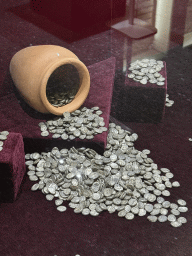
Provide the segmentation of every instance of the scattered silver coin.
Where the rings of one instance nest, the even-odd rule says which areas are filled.
[[[82,148],[59,149],[55,147],[49,152],[26,154],[26,164],[28,168],[28,175],[30,180],[35,181],[39,181],[38,185],[34,184],[32,190],[41,190],[48,200],[55,200],[55,206],[64,208],[62,206],[63,201],[69,201],[69,207],[73,208],[75,213],[80,213],[84,215],[98,216],[103,211],[107,211],[110,213],[118,212],[118,217],[124,217],[129,220],[133,219],[135,215],[141,216],[150,215],[149,218],[152,222],[158,220],[164,223],[167,219],[172,223],[180,212],[185,211],[187,207],[178,202],[179,206],[166,200],[165,197],[170,195],[165,184],[170,188],[169,179],[173,177],[170,170],[166,168],[159,168],[149,156],[150,151],[146,149],[142,151],[135,149],[134,143],[138,138],[137,133],[132,134],[111,122],[109,126],[106,150],[102,156],[92,149],[82,147]],[[79,126],[86,119],[83,117],[78,117],[80,113],[87,113],[87,120],[90,119],[89,122],[96,123],[102,122],[92,121],[95,117],[94,111],[99,111],[99,108],[89,110],[85,107],[84,109],[64,114],[63,117],[69,121],[65,121],[58,117],[54,120],[49,120],[48,126],[56,126],[58,127],[52,127],[63,135],[72,136],[74,131],[82,131]],[[66,131],[63,134],[63,128],[56,125],[62,124],[69,122],[65,128]],[[73,117],[76,118],[77,128],[70,123]],[[89,136],[92,128],[82,129]],[[171,214],[167,214],[170,207]],[[71,131],[67,134],[69,126]],[[101,114],[101,112],[96,113]]]
[[[179,217],[177,220],[178,222],[183,224],[186,223],[187,223],[187,219],[184,217]]]
[[[168,221],[172,222],[176,221],[176,219],[175,215],[171,214],[169,215],[168,216]]]
[[[186,201],[182,199],[178,199],[177,202],[180,206],[186,206]]]
[[[163,215],[161,215],[158,217],[158,221],[161,222],[166,222],[167,220],[167,216]]]
[[[182,223],[177,221],[174,221],[169,223],[174,227],[179,227],[183,224]]]
[[[156,222],[157,221],[157,217],[155,216],[150,215],[150,216],[147,217],[148,220],[152,222]]]
[[[58,206],[57,209],[58,211],[63,212],[67,210],[68,209],[64,206]]]

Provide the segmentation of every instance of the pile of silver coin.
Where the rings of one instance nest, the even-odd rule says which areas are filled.
[[[169,94],[166,94],[166,101],[165,106],[167,107],[171,107],[174,103],[174,101],[169,99]]]
[[[180,187],[179,181],[171,181],[174,175],[168,168],[159,168],[149,156],[151,150],[145,149],[141,151],[134,148],[134,142],[138,139],[138,135],[130,132],[113,123],[109,123],[107,148],[102,156],[92,149],[88,148],[81,148],[59,149],[55,146],[50,152],[34,153],[25,155],[29,179],[36,182],[31,189],[32,191],[41,190],[45,195],[47,200],[54,200],[58,211],[62,212],[66,210],[66,206],[63,205],[64,201],[69,201],[69,207],[73,208],[75,213],[80,213],[84,215],[98,216],[103,211],[107,211],[110,213],[118,212],[118,217],[124,217],[128,220],[132,220],[136,216],[143,216],[147,215],[147,219],[152,222],[158,221],[163,222],[168,221],[174,227],[178,227],[187,222],[186,217],[179,217],[180,214],[188,211],[186,203],[183,199],[178,199],[177,203],[172,203],[166,199],[170,196],[170,189],[173,187]]]
[[[50,103],[55,107],[61,107],[66,105],[72,102],[75,97],[76,93],[77,95],[78,89],[78,88],[71,90],[73,91],[59,92],[54,88],[54,91],[51,91],[47,92],[47,98]]]
[[[132,72],[128,74],[128,78],[130,78],[134,80],[135,81],[139,82],[144,85],[148,83],[156,84],[159,86],[163,86],[165,83],[165,78],[159,73],[162,69],[164,66],[163,61],[157,61],[154,59],[144,59],[142,60],[138,60],[130,64],[129,71],[131,71]]]
[[[57,117],[53,120],[50,120],[46,122],[40,122],[39,124],[41,132],[41,136],[48,136],[50,132],[51,133],[53,134],[52,138],[60,138],[64,140],[72,140],[76,138],[82,139],[89,139],[87,140],[93,139],[96,134],[98,134],[102,133],[108,129],[105,126],[104,118],[100,116],[103,112],[98,108],[100,107],[95,106],[90,109],[85,107],[83,107],[71,113],[67,112],[64,112],[62,117]]]
[[[4,150],[3,149],[3,145],[5,140],[7,140],[7,135],[8,137],[9,133],[8,131],[4,131],[0,132],[0,151]]]

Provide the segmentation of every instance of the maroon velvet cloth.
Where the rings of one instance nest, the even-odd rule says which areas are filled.
[[[26,169],[25,162],[25,156],[23,138],[21,134],[17,133],[9,133],[6,140],[3,145],[3,149],[0,153],[0,190],[1,196],[0,201],[14,201],[16,198],[20,188],[21,183],[25,174]]]
[[[115,59],[116,58],[112,57],[108,59],[92,65],[88,67],[89,72],[91,81],[90,84],[90,90],[87,98],[85,102],[84,101],[84,106],[90,108],[94,106],[98,106],[103,112],[102,116],[105,122],[105,125],[108,129],[112,96],[114,79],[115,71]],[[46,139],[52,139],[52,133],[47,137],[42,137],[40,129],[38,125],[40,121],[44,121],[46,120],[37,119],[30,115],[24,110],[29,106],[25,105],[24,109],[20,105],[17,98],[13,92],[1,97],[0,105],[0,117],[3,122],[0,122],[0,130],[7,130],[13,132],[20,132],[24,138],[31,138],[35,139],[39,138]],[[99,134],[94,137],[93,141],[99,144],[103,149],[106,145],[107,137],[107,132],[103,132],[102,134]],[[43,116],[46,117],[46,115]]]

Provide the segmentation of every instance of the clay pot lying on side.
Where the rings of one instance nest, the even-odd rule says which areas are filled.
[[[27,103],[36,110],[42,113],[51,113],[57,115],[62,115],[65,111],[72,112],[81,106],[87,97],[90,87],[90,76],[87,67],[80,61],[76,55],[67,49],[59,46],[51,45],[42,45],[38,46],[33,46],[25,48],[16,53],[11,60],[10,65],[10,73],[15,85]],[[60,107],[56,107],[51,104],[48,99],[48,94],[51,90],[57,92],[57,90],[63,90],[64,86],[66,91],[71,91],[72,89],[73,83],[76,83],[76,94],[72,102]]]

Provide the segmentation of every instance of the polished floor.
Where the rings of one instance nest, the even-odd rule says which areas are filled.
[[[0,97],[10,94],[9,90],[5,91],[3,87],[9,85],[9,64],[12,57],[18,50],[32,45],[53,44],[65,47],[73,51],[87,66],[107,59],[112,56],[116,58],[116,78],[113,90],[113,98],[111,108],[111,115],[121,121],[120,113],[125,110],[121,100],[124,89],[124,80],[119,78],[125,76],[130,63],[138,59],[147,58],[153,58],[165,61],[167,68],[167,92],[174,103],[170,108],[166,107],[163,119],[159,123],[124,120],[124,124],[138,134],[139,138],[135,145],[138,150],[148,148],[151,152],[151,157],[159,168],[165,167],[170,169],[174,176],[173,180],[180,181],[181,187],[170,189],[171,195],[168,200],[174,203],[180,198],[186,200],[189,211],[181,216],[186,217],[188,222],[179,228],[172,228],[169,223],[149,222],[146,217],[136,217],[131,221],[118,217],[116,213],[111,214],[104,212],[97,217],[77,215],[69,207],[65,213],[60,213],[56,210],[53,202],[46,201],[44,195],[40,192],[33,193],[30,189],[32,184],[26,176],[23,182],[20,195],[14,203],[8,204],[3,203],[0,207],[0,255],[5,256],[65,256],[85,255],[98,256],[163,256],[192,256],[192,221],[191,212],[192,202],[191,191],[192,177],[191,173],[192,159],[192,142],[188,140],[192,137],[192,82],[191,67],[192,63],[191,22],[191,1],[167,0],[157,2],[155,8],[147,6],[147,12],[143,13],[144,8],[141,1],[137,1],[137,18],[144,20],[157,28],[157,34],[141,39],[131,39],[122,33],[110,28],[109,24],[111,25],[124,20],[129,16],[119,18],[115,20],[111,18],[107,24],[96,24],[92,27],[88,27],[79,31],[72,32],[31,9],[29,0],[22,0],[18,1],[8,0],[1,3],[0,14]],[[127,1],[127,15],[130,15],[129,7],[131,1]],[[0,115],[0,122],[4,121]],[[157,1],[149,1],[153,4]]]

